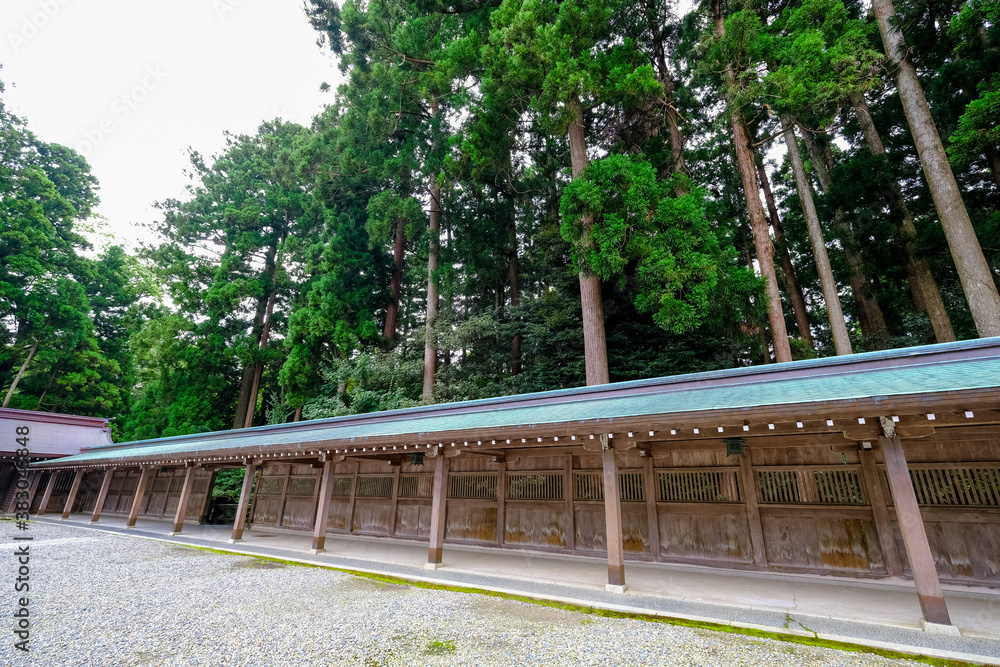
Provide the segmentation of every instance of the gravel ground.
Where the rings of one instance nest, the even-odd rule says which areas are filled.
[[[286,565],[65,526],[31,523],[31,654],[14,649],[12,635],[6,632],[0,650],[1,665],[387,665],[914,665],[918,663],[636,620],[612,619],[479,595],[427,590],[405,585],[385,584],[334,571]],[[0,538],[8,554],[15,529],[10,521],[0,522]],[[6,614],[12,613],[17,598],[9,584],[0,584]],[[9,555],[1,569],[9,582],[15,578],[16,564]]]

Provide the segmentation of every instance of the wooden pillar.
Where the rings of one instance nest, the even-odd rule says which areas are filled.
[[[98,495],[94,509],[92,514],[91,523],[97,523],[101,515],[106,498],[116,469],[113,467],[105,469],[105,474]]]
[[[651,454],[647,453],[643,460],[644,489],[647,512],[648,534],[648,540],[651,556],[657,560],[661,560],[661,547],[659,531],[657,504],[658,485]]]
[[[247,460],[246,465],[245,474],[231,538],[228,542],[233,543],[242,541],[249,505],[250,497],[252,492],[256,467],[255,462]]]
[[[283,526],[284,514],[287,502],[287,498],[290,481],[290,475],[294,464],[288,463],[286,472],[283,483],[281,498],[279,506],[279,511],[277,515],[277,526],[279,527]],[[263,474],[262,474],[258,482],[258,487],[262,484]],[[255,500],[258,496],[258,494],[254,494]]]
[[[352,476],[352,482],[347,515],[347,533],[353,532],[353,520],[356,502],[360,467],[360,461],[356,461],[355,464]]]
[[[603,471],[606,526],[606,537],[608,568],[608,582],[605,589],[614,592],[624,592],[626,588],[624,562],[624,554],[618,469],[614,450],[606,435],[602,435],[603,455]]]
[[[744,455],[739,456],[741,485],[743,497],[746,507],[751,539],[754,561],[756,566],[762,568],[767,567],[767,559],[759,508],[758,501],[757,484],[752,466],[751,453],[749,447],[744,447]]]
[[[325,551],[325,539],[329,517],[332,492],[331,484],[333,464],[332,460],[326,460],[323,466],[313,536],[311,553],[319,553]]]
[[[62,471],[54,470],[51,472],[37,512],[37,516],[42,516],[46,513],[47,507],[56,483],[57,478]]]
[[[899,576],[902,572],[899,555],[891,524],[886,502],[875,457],[874,451],[861,449],[859,453],[865,495],[871,507],[886,570],[889,576]]]
[[[441,565],[445,530],[448,482],[448,474],[450,466],[450,460],[439,453],[435,459],[434,484],[431,517],[429,554],[426,568],[435,569]]]
[[[28,489],[27,502],[27,511],[30,512],[30,508],[37,491],[42,475],[42,471],[38,470],[29,471],[30,481]],[[15,512],[18,502],[16,492],[12,497],[6,511],[10,513]],[[15,487],[19,480],[19,471],[16,470],[17,473],[12,483]]]
[[[72,512],[72,508],[74,503],[85,471],[82,469],[77,470],[72,484],[62,513],[61,520],[68,519]]]
[[[496,538],[498,546],[503,546],[505,539],[506,524],[505,511],[505,504],[507,485],[507,466],[506,461],[500,461],[499,465],[497,481],[497,533]]]
[[[185,471],[185,476],[174,519],[172,530],[172,534],[176,535],[181,533],[194,480],[194,476],[196,468],[192,466],[188,466]]]
[[[147,467],[142,467],[141,471],[127,523],[125,528],[131,528],[135,526],[147,484],[151,468]]]
[[[894,434],[890,437],[883,436],[879,439],[893,496],[896,513],[925,622],[947,626],[951,623],[931,551],[899,437]]]
[[[393,464],[394,471],[393,488],[391,503],[389,526],[389,535],[394,537],[397,516],[399,492],[400,490],[401,464]]]
[[[213,490],[218,471],[212,470],[209,478],[206,493],[199,512],[199,525],[205,525],[208,521],[211,504],[213,497]]]
[[[571,453],[564,456],[563,487],[565,505],[566,522],[565,531],[565,543],[568,550],[575,550],[575,514],[574,501],[575,497],[574,488],[573,458]]]

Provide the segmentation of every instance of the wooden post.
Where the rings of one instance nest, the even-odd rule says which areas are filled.
[[[127,523],[125,528],[131,528],[135,526],[140,509],[142,501],[148,481],[150,471],[150,467],[142,467],[141,471]]]
[[[859,453],[863,484],[868,502],[871,507],[886,570],[889,576],[899,576],[902,572],[899,555],[893,532],[876,461],[874,451],[861,449]]]
[[[910,564],[919,600],[926,623],[949,626],[951,623],[931,551],[899,437],[892,430],[893,436],[881,436],[879,440],[893,496],[897,518]]]
[[[647,510],[648,540],[651,556],[658,561],[662,558],[658,519],[657,502],[658,486],[656,482],[657,477],[654,470],[651,452],[643,459],[644,469],[644,491]]]
[[[249,505],[250,497],[252,492],[256,468],[255,462],[247,459],[244,479],[231,539],[228,542],[233,543],[242,541]]]
[[[353,532],[353,520],[356,502],[360,465],[360,461],[356,461],[352,478],[352,483],[349,501],[349,505],[347,515],[347,533]]]
[[[204,525],[208,522],[209,514],[211,506],[213,490],[218,471],[214,470],[210,472],[205,498],[203,499],[199,514],[199,525]],[[190,464],[190,462],[186,462],[186,464]]]
[[[36,470],[31,471],[31,479],[30,486],[28,490],[27,503],[28,512],[30,512],[30,508],[37,491],[42,475],[42,471]],[[18,503],[16,493],[12,498],[7,511],[13,513],[15,510]]]
[[[497,535],[496,537],[498,546],[503,546],[505,539],[506,521],[505,514],[505,510],[507,467],[506,461],[501,461],[499,464],[497,483]]]
[[[445,532],[448,480],[448,474],[450,466],[450,460],[439,453],[435,458],[434,482],[430,531],[430,540],[428,560],[425,566],[429,569],[435,569],[441,566],[442,561],[443,543]]]
[[[744,501],[746,506],[755,566],[763,568],[768,565],[758,502],[757,485],[751,461],[751,452],[748,447],[744,447],[744,455],[739,456],[741,485]]]
[[[283,483],[281,499],[279,506],[279,511],[277,515],[277,526],[279,527],[283,526],[284,514],[287,503],[287,498],[290,481],[290,475],[294,464],[288,463],[286,472]],[[258,482],[258,486],[262,485],[263,473]],[[257,493],[253,497],[258,498]]]
[[[184,520],[186,516],[188,503],[194,481],[195,467],[190,466],[186,468],[184,481],[174,519],[172,534],[176,535],[181,533]]]
[[[43,494],[39,508],[36,515],[39,516],[43,516],[46,512],[48,504],[55,486],[56,481],[61,471],[57,470],[53,470],[50,474],[45,490]]]
[[[575,550],[575,535],[574,480],[572,453],[565,455],[564,461],[563,482],[563,489],[565,504],[566,523],[565,532],[565,543],[568,550]]]
[[[606,435],[602,435],[604,492],[606,523],[606,537],[608,568],[608,582],[605,588],[612,592],[622,592],[626,591],[624,557],[619,480],[615,452]]]
[[[105,469],[105,474],[99,492],[95,506],[92,514],[91,523],[96,523],[99,521],[108,492],[116,469],[113,467]]]
[[[77,470],[72,484],[62,513],[61,520],[68,519],[72,512],[72,508],[75,501],[85,471],[82,469]]]
[[[311,553],[319,553],[325,551],[325,539],[329,517],[332,492],[331,486],[333,462],[329,459],[324,462],[322,474],[315,521]]]
[[[399,492],[400,490],[401,464],[393,464],[394,471],[393,488],[391,503],[389,526],[389,535],[394,537],[397,516]]]

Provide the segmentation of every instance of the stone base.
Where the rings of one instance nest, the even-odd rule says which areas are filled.
[[[127,530],[133,529],[137,526],[131,525],[127,525],[123,528]]]
[[[325,553],[327,550],[324,548],[313,548],[308,550],[308,553],[313,554],[313,555],[318,554]]]
[[[627,584],[619,585],[610,584],[606,584],[605,588],[609,592],[621,594],[625,593],[628,588]]]
[[[229,538],[228,543],[232,544],[244,542],[242,538]]]
[[[425,569],[434,570],[440,569],[445,566],[441,563],[434,563],[428,562],[424,564]]]
[[[167,534],[170,536],[177,536],[181,535],[181,531],[174,531]]]
[[[99,521],[97,521],[93,520],[89,522],[89,525],[95,525],[99,523]]]
[[[922,623],[922,628],[925,633],[960,637],[961,634],[958,628],[953,625],[949,625],[934,623],[923,620]]]

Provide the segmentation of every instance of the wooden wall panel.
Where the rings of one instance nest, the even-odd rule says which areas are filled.
[[[495,544],[497,533],[497,508],[495,502],[491,503],[449,500],[446,515],[445,540],[470,541]]]
[[[768,511],[762,507],[762,521],[768,564],[773,565],[822,571],[852,571],[860,573],[885,574],[885,567],[873,519],[834,517],[824,517],[819,511],[813,517],[799,513],[789,514]]]
[[[944,441],[935,441],[933,435],[927,438],[913,439],[903,439],[903,445],[908,463],[935,462],[945,463],[954,462],[995,462],[1000,460],[1000,438],[990,438]],[[948,429],[941,429],[942,434],[946,433]]]
[[[395,536],[403,538],[428,539],[430,535],[431,503],[428,501],[400,500],[398,505],[395,532]]]
[[[730,562],[743,564],[753,562],[753,552],[746,512],[743,505],[708,508],[710,512],[700,513],[695,506],[684,512],[666,511],[662,503],[658,508],[659,527],[662,556],[668,558]]]
[[[271,495],[267,496],[261,495],[256,498],[254,509],[254,525],[278,526],[282,504],[282,498],[278,495]]]
[[[390,535],[390,523],[392,505],[389,499],[362,498],[358,497],[356,503],[352,527],[353,532],[372,535]]]
[[[312,529],[314,526],[316,507],[316,501],[313,497],[290,496],[286,498],[281,525],[282,527],[300,529]]]
[[[507,500],[505,507],[506,524],[505,531],[505,544],[516,545],[546,547],[566,547],[565,535],[566,519],[563,501],[553,502],[534,501],[525,503]]]
[[[607,548],[606,543],[606,523],[604,502],[576,502],[574,515],[575,536],[575,545],[577,550],[605,552]]]
[[[188,506],[186,512],[185,519],[197,520],[201,520],[201,510],[207,494],[211,493],[209,486],[212,476],[211,471],[200,469],[195,472],[195,477],[193,481],[193,487],[189,499]]]
[[[1000,522],[949,521],[930,520],[925,516],[924,524],[939,577],[944,581],[959,583],[969,583],[973,582],[994,586],[1000,585]],[[894,535],[897,543],[904,572],[908,576],[912,575],[897,522],[893,517],[892,523]]]
[[[349,528],[348,523],[349,519],[348,515],[351,506],[348,498],[336,497],[331,500],[329,517],[327,526],[329,530],[343,532],[347,532]]]

